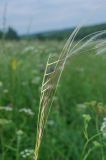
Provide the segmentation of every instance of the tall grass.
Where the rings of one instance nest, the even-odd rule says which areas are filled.
[[[80,40],[79,42],[75,43],[74,44],[74,40],[78,33],[80,29],[80,26],[76,28],[67,41],[61,53],[58,57],[55,57],[49,56],[46,66],[41,89],[41,95],[40,100],[38,117],[37,128],[37,132],[35,150],[35,160],[38,160],[39,156],[39,153],[42,140],[44,132],[48,118],[51,107],[53,102],[53,98],[54,96],[58,85],[63,71],[66,63],[68,59],[77,54],[83,53],[81,54],[88,53],[86,54],[90,53],[91,50],[96,49],[97,52],[95,54],[97,55],[105,52],[106,50],[105,46],[106,42],[105,40],[100,41],[99,38],[104,34],[106,34],[106,31],[99,31],[95,33],[89,35]],[[96,44],[94,47],[93,43],[97,43]]]

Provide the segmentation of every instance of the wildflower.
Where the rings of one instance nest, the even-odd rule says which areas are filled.
[[[100,143],[97,141],[93,141],[93,145],[96,147],[101,147],[101,143]]]
[[[8,89],[4,89],[3,92],[5,94],[7,94],[9,92]]]
[[[50,120],[46,123],[50,126],[53,126],[54,125],[54,121],[52,120]]]
[[[88,114],[83,114],[84,124],[84,135],[87,140],[88,140],[88,125],[91,119],[91,116]]]
[[[33,46],[30,46],[26,47],[23,51],[23,53],[27,53],[34,50],[35,48]]]
[[[4,125],[2,126],[7,125],[8,125],[12,123],[12,121],[10,120],[4,119],[0,119],[0,125]]]
[[[28,114],[27,115],[33,116],[34,114],[34,113],[31,109],[23,108],[18,111],[21,112]]]
[[[0,81],[0,87],[4,86],[3,85],[2,81]]]
[[[17,60],[15,59],[14,58],[11,62],[11,66],[13,70],[16,70],[17,64]]]
[[[0,106],[0,110],[8,111],[12,111],[13,109],[9,106]]]
[[[106,110],[103,104],[104,103],[98,103],[97,106],[97,110],[96,110],[98,115],[102,115],[106,113]]]
[[[34,150],[32,149],[26,149],[20,153],[21,157],[25,159],[31,157],[33,157],[34,153]]]
[[[91,107],[93,107],[97,105],[97,102],[94,100],[90,102]]]
[[[16,132],[17,136],[21,136],[25,133],[21,130],[19,130]]]
[[[83,117],[86,122],[89,122],[91,120],[91,116],[88,114],[83,114]]]
[[[100,130],[101,131],[104,138],[106,138],[106,116],[103,120]]]
[[[81,112],[85,111],[86,107],[87,108],[85,104],[77,104],[77,111]]]
[[[41,77],[34,77],[36,78],[32,79],[32,84],[39,84],[40,78]]]

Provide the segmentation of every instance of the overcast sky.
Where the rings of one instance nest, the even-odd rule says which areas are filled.
[[[102,22],[106,22],[106,0],[0,0],[0,28],[3,28],[3,14],[5,6],[6,1],[7,5],[6,26],[11,26],[15,28],[20,34],[25,34],[29,30],[31,34],[32,33],[35,32],[33,33],[44,31],[59,29],[67,28],[78,25],[79,24],[94,24]]]

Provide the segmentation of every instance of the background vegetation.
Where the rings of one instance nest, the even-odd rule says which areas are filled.
[[[69,29],[65,29],[60,31],[55,31],[45,32],[34,34],[35,33],[31,34],[27,33],[26,35],[20,36],[18,34],[12,27],[9,27],[5,33],[2,31],[0,31],[0,39],[4,37],[6,38],[4,39],[11,39],[9,40],[16,39],[14,40],[24,39],[28,39],[33,40],[31,39],[46,40],[63,40],[68,38],[75,28],[75,27]],[[87,26],[82,27],[77,36],[75,40],[78,40],[84,37],[85,37],[85,36],[98,31],[105,30],[106,28],[106,23],[102,23],[104,24],[99,24],[95,25]],[[102,38],[106,38],[105,36],[100,37]]]
[[[41,84],[46,62],[49,54],[55,55],[59,54],[65,42],[63,41],[54,40],[48,41],[49,40],[41,41],[30,41],[22,40],[18,42],[4,41],[0,41],[0,160],[21,160],[25,159],[27,160],[32,159],[31,154],[34,148],[35,144],[37,118]],[[97,133],[98,129],[100,130],[101,125],[104,117],[106,117],[106,73],[105,75],[106,67],[106,55],[94,56],[95,50],[93,50],[90,55],[81,54],[75,57],[68,61],[60,82],[57,93],[54,99],[54,101],[50,115],[45,132],[40,154],[40,160],[79,160],[83,147],[85,143],[84,132],[84,127],[83,114],[89,114],[92,119],[89,124],[88,131],[89,137]],[[100,160],[103,153],[106,160],[106,146],[102,144],[106,141],[101,137],[96,137],[88,146],[85,152],[90,148],[96,144],[96,148],[89,156],[88,160],[94,159]],[[95,117],[97,117],[98,121],[98,128],[96,122]],[[99,147],[99,145],[103,145],[102,151]]]

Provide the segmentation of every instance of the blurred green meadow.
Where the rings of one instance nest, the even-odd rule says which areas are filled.
[[[41,85],[46,63],[48,58],[49,54],[54,55],[60,54],[61,51],[65,42],[63,41],[60,42],[55,40],[47,41],[23,41],[25,40],[17,42],[13,41],[0,42],[0,160],[29,160],[33,159],[33,151],[35,146],[36,136],[36,131],[38,110],[40,97],[40,93]],[[83,115],[88,113],[91,117],[88,128],[88,133],[89,137],[90,137],[96,134],[102,125],[103,119],[106,115],[106,55],[94,55],[95,50],[87,52],[91,54],[80,54],[68,60],[60,81],[57,92],[54,98],[54,102],[49,117],[45,131],[40,152],[39,160],[79,160],[85,143],[84,130],[84,120]],[[106,159],[106,140],[101,136],[94,138],[89,144],[86,149],[86,153],[94,146],[96,147],[87,158],[89,160],[101,160],[102,155],[104,155],[104,160]],[[102,146],[102,149],[99,147]]]

